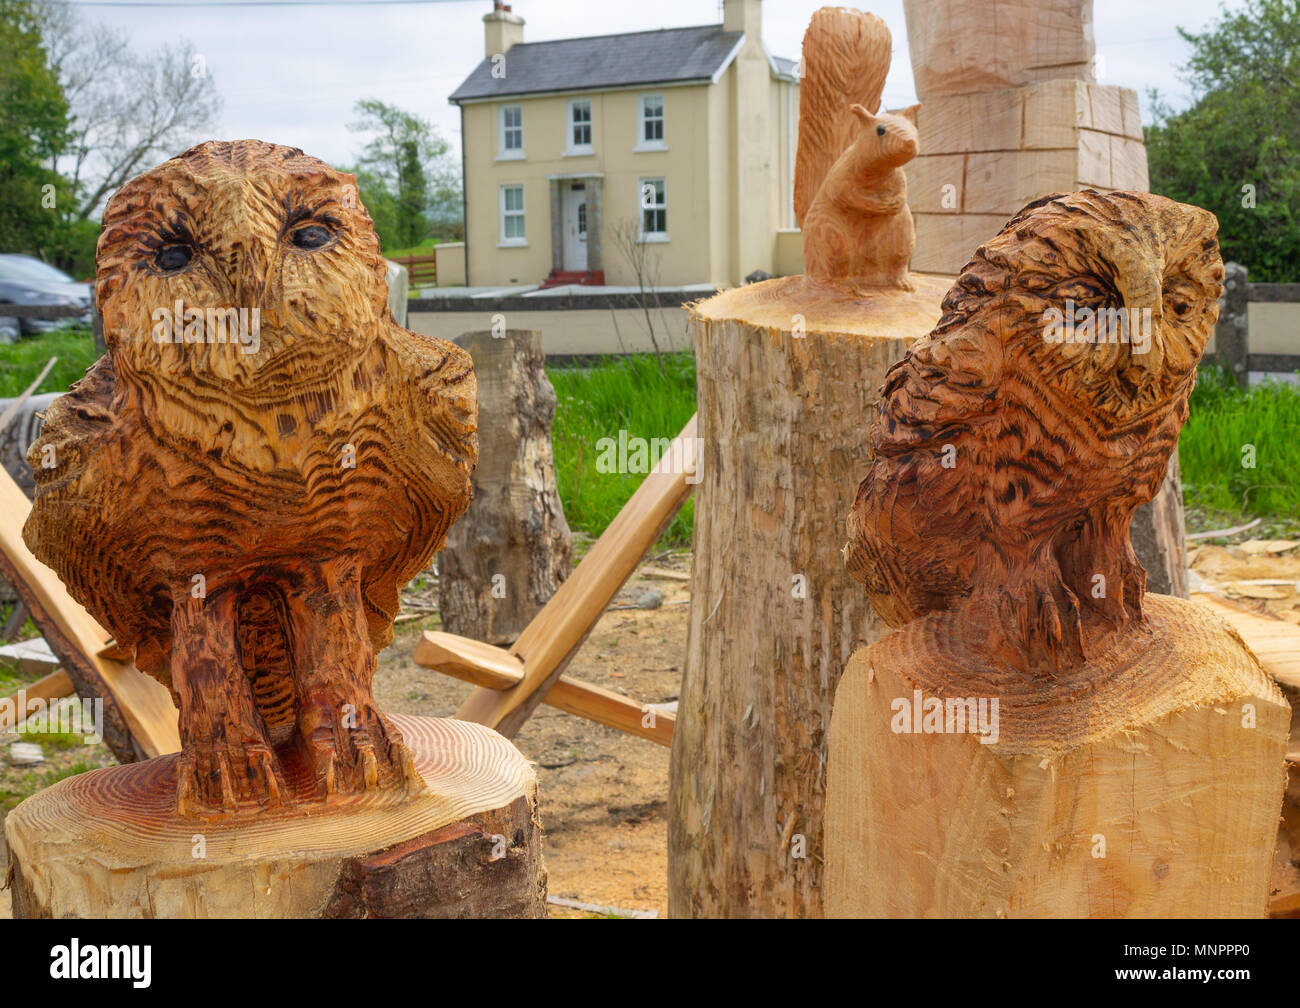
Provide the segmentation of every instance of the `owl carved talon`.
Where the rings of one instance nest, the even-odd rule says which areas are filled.
[[[281,805],[284,786],[278,761],[269,746],[259,743],[243,745],[198,743],[181,752],[177,762],[177,808],[181,815],[208,815],[235,812],[242,806],[275,807]]]
[[[387,726],[378,711],[371,706],[362,707],[344,717],[333,716],[334,705],[318,706],[312,716],[306,719],[301,729],[310,762],[315,771],[317,782],[326,797],[391,787],[410,791],[423,783],[416,773],[410,753],[397,732]]]

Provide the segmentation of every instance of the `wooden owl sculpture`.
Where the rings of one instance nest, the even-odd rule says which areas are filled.
[[[943,302],[940,323],[887,374],[871,440],[874,459],[848,519],[847,568],[866,585],[875,609],[894,627],[934,612],[967,607],[994,613],[987,652],[1024,669],[1048,671],[1095,656],[1112,634],[1141,619],[1145,576],[1128,539],[1133,511],[1156,494],[1185,418],[1200,356],[1214,327],[1224,273],[1216,242],[1217,220],[1209,212],[1146,193],[1084,191],[1031,202],[974,255]]]
[[[109,201],[98,246],[97,294],[108,352],[48,412],[43,433],[30,452],[39,483],[24,540],[146,671],[169,687],[180,711],[179,811],[220,813],[380,788],[416,790],[421,784],[399,732],[376,710],[371,687],[376,651],[391,641],[400,588],[427,565],[470,500],[470,474],[477,456],[475,378],[465,351],[398,326],[389,311],[384,259],[354,179],[295,149],[257,141],[204,143],[129,182]]]

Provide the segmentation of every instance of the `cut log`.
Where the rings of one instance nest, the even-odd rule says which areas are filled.
[[[411,799],[375,789],[324,804],[292,806],[292,811],[216,817],[205,821],[179,817],[175,810],[177,760],[174,756],[93,771],[63,781],[22,803],[4,822],[15,917],[440,917],[544,917],[546,892],[534,772],[516,748],[491,730],[463,722],[392,715],[427,786]],[[287,776],[308,798],[314,789],[309,770],[301,764]]]
[[[971,627],[952,613],[916,621],[855,655],[839,686],[830,733],[827,833],[826,907],[828,915],[848,917],[1265,917],[1268,907],[1269,876],[1284,782],[1289,706],[1238,636],[1195,603],[1148,594],[1149,631],[1103,661],[1071,668],[1046,691],[1034,677],[999,675],[965,648]],[[991,732],[982,738],[977,729],[981,712]]]
[[[697,455],[696,421],[693,417],[573,572],[509,650],[524,663],[525,677],[514,687],[501,691],[480,687],[464,702],[456,717],[492,726],[511,738],[545,696],[594,627],[598,619],[692,491],[696,477]]]
[[[473,498],[467,513],[448,532],[446,544],[439,557],[438,595],[442,626],[449,632],[498,645],[513,642],[570,573],[572,553],[571,537],[556,484],[551,436],[557,396],[545,372],[540,332],[509,329],[499,337],[488,331],[466,333],[455,341],[473,357],[480,414],[494,419],[479,428],[480,461],[472,476]]]
[[[640,704],[613,691],[566,676],[559,676],[542,700],[546,704],[666,746],[670,746],[676,715],[662,705]],[[488,689],[505,690],[514,687],[524,679],[526,672],[524,664],[518,657],[501,648],[442,632],[426,631],[416,645],[413,660],[418,664]]]
[[[843,520],[867,455],[867,429],[885,372],[937,319],[946,281],[913,275],[914,292],[880,288],[859,292],[784,278],[734,289],[694,307],[691,320],[697,354],[700,437],[706,449],[694,510],[694,565],[687,658],[675,729],[669,802],[669,891],[672,916],[819,916],[826,737],[835,685],[853,650],[877,637],[883,626],[844,572],[837,546],[844,538]]]

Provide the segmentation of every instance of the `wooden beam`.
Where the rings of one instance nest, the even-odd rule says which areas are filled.
[[[503,691],[481,686],[461,706],[456,717],[482,723],[511,738],[550,690],[620,588],[693,490],[686,476],[696,468],[695,445],[696,420],[693,416],[654,471],[648,476],[559,590],[528,625],[510,651],[522,661],[525,672],[521,682]]]
[[[1278,682],[1295,689],[1300,689],[1300,626],[1266,615],[1255,613],[1216,595],[1197,593],[1190,596],[1193,601],[1210,609],[1233,628],[1246,643],[1268,673]]]
[[[22,530],[32,505],[7,472],[0,472],[0,539],[0,572],[11,581],[53,650],[59,656],[74,683],[81,679],[81,689],[106,699],[106,730],[111,707],[125,723],[135,758],[147,758],[180,750],[176,711],[168,689],[128,664],[99,656],[110,635],[69,594],[54,572],[34,558],[22,538]],[[113,749],[119,759],[132,754],[119,745]]]
[[[6,699],[0,699],[0,732],[10,732],[27,717],[26,705],[35,700],[54,701],[71,695],[75,692],[73,684],[65,671],[58,670],[37,681],[25,686],[12,696]],[[20,695],[25,702],[20,704]]]
[[[657,705],[642,704],[602,687],[562,675],[557,679],[543,698],[544,703],[562,710],[670,747],[676,714]],[[414,653],[415,663],[488,689],[501,691],[515,687],[525,678],[525,665],[519,658],[502,648],[439,631],[426,631],[417,642]]]

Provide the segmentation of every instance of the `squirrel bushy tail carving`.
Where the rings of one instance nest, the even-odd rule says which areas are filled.
[[[794,210],[803,234],[806,276],[819,281],[851,280],[872,285],[911,288],[906,278],[915,233],[907,202],[903,165],[918,153],[915,125],[905,117],[878,113],[891,55],[891,36],[883,20],[867,12],[826,6],[814,14],[803,40],[799,132],[794,185]]]

